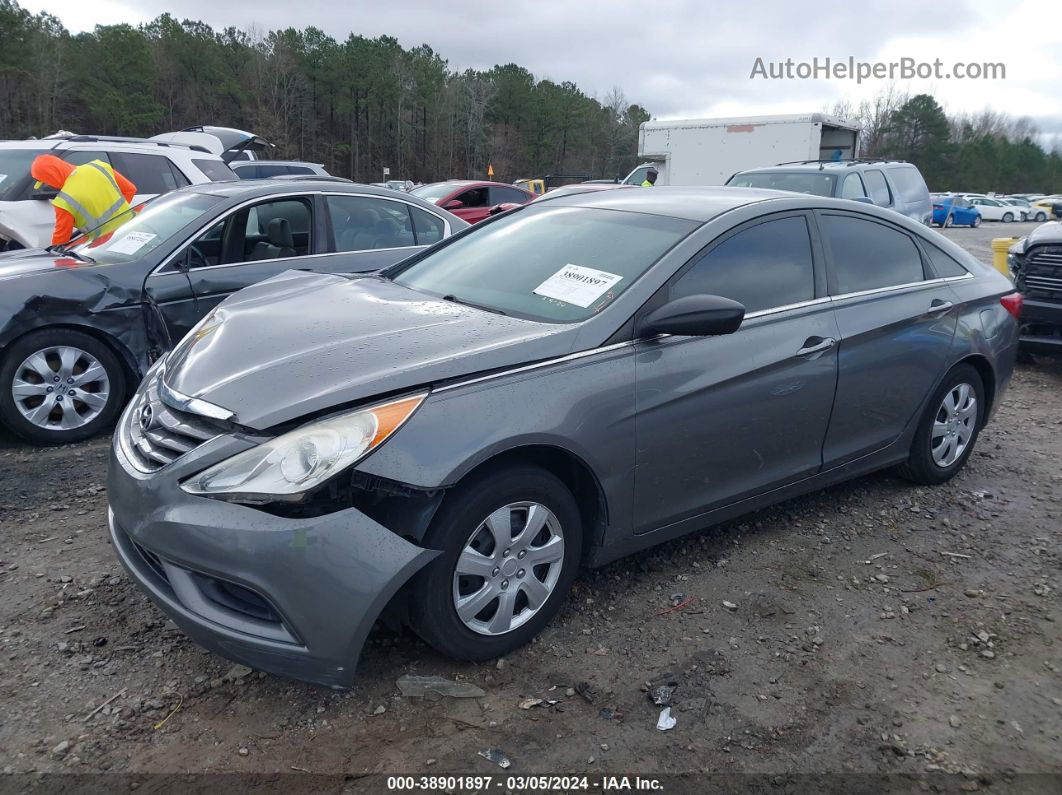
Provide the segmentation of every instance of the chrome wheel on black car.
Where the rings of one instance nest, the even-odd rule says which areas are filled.
[[[12,345],[0,369],[0,417],[12,432],[28,441],[40,444],[61,444],[88,438],[113,421],[125,397],[125,375],[117,358],[107,346],[89,335],[64,329],[54,329],[29,334]]]

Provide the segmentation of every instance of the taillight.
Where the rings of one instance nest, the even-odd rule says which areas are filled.
[[[1022,294],[1016,292],[1003,296],[1000,300],[1001,305],[1016,319],[1020,318],[1024,300]]]

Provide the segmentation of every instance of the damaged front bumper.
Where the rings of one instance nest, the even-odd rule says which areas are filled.
[[[144,474],[132,465],[117,437],[112,449],[108,481],[110,535],[121,563],[158,606],[195,641],[220,655],[263,671],[335,687],[351,685],[356,663],[369,630],[397,589],[439,553],[413,545],[354,508],[310,518],[284,518],[247,506],[187,494],[178,487],[183,479],[254,444],[254,440],[236,435],[220,435],[154,473]]]

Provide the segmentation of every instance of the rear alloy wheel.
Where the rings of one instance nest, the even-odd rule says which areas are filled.
[[[1038,222],[1042,222],[1046,220],[1046,214],[1041,211],[1035,214],[1034,221]]]
[[[982,219],[979,214],[974,216],[974,217],[970,224],[971,228],[977,228],[980,224]]]
[[[479,660],[502,656],[531,640],[558,611],[575,576],[580,555],[582,534],[579,509],[569,489],[550,472],[532,466],[517,466],[478,476],[458,486],[448,495],[421,544],[427,548],[442,549],[443,553],[415,578],[410,593],[410,621],[415,631],[438,651],[458,659]]]
[[[950,228],[953,223],[953,216],[950,214],[948,214],[945,219],[942,225],[945,228]]]
[[[1007,223],[1014,222],[1014,215],[1009,212],[1003,214],[1002,221]]]
[[[11,432],[35,444],[62,444],[89,438],[114,421],[124,399],[125,376],[117,357],[106,345],[90,336],[79,332],[58,329],[38,332],[26,336],[11,346],[0,370],[0,417]]]
[[[947,481],[958,472],[971,454],[983,421],[985,404],[982,379],[976,369],[969,365],[964,364],[954,367],[934,394],[919,424],[908,460],[900,469],[902,475],[918,483],[937,484]]]

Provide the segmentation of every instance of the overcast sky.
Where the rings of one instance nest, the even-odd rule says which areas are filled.
[[[232,25],[247,29],[317,26],[341,41],[351,32],[367,36],[392,35],[406,47],[427,43],[457,70],[517,62],[541,78],[575,81],[585,92],[602,97],[617,85],[629,100],[645,106],[656,118],[670,118],[820,111],[842,97],[857,101],[886,88],[889,80],[777,80],[749,79],[757,57],[769,62],[823,59],[891,62],[905,57],[928,62],[940,58],[948,72],[954,63],[1004,63],[1006,79],[948,79],[897,81],[897,88],[932,92],[949,112],[994,109],[1033,118],[1048,137],[1062,143],[1062,6],[1052,0],[974,0],[869,2],[865,0],[818,0],[814,4],[764,0],[719,3],[702,0],[266,0],[238,3],[203,0],[19,0],[25,8],[53,12],[72,31],[90,30],[97,24],[140,23],[168,11],[179,18],[200,19],[218,28]]]

